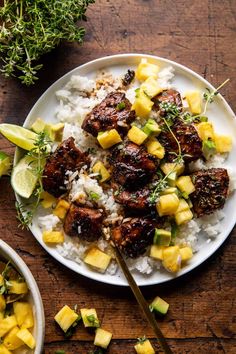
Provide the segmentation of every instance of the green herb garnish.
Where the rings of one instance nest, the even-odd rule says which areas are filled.
[[[143,344],[147,339],[145,335],[142,337],[137,338],[139,344]]]
[[[117,110],[120,111],[126,107],[125,102],[121,101],[123,102],[118,103],[116,107]]]
[[[97,193],[90,191],[89,194],[90,199],[94,200],[95,201],[99,200],[100,199],[100,195]]]
[[[92,314],[91,315],[87,315],[86,318],[88,321],[89,322],[93,325],[91,326],[98,327],[100,326],[100,324],[97,318]]]

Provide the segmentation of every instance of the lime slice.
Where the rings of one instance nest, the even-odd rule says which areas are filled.
[[[11,182],[13,188],[15,192],[19,195],[24,198],[29,198],[32,194],[36,186],[37,182],[37,176],[34,169],[34,160],[29,156],[24,156],[19,162],[13,169],[12,173]]]
[[[9,174],[8,173],[10,169],[11,164],[11,160],[10,156],[5,153],[1,151],[0,152],[0,178],[3,175]]]
[[[9,141],[25,150],[30,150],[35,147],[34,143],[38,136],[37,134],[29,130],[17,125],[2,123],[4,124],[0,124],[0,133],[8,139]]]

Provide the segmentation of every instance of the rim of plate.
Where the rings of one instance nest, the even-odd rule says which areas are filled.
[[[106,63],[113,60],[120,59],[128,59],[132,58],[136,59],[147,58],[167,64],[178,68],[199,80],[212,90],[216,88],[199,74],[184,65],[178,63],[169,59],[153,55],[142,53],[122,53],[95,59],[85,63],[71,70],[59,78],[51,85],[48,88],[38,99],[29,112],[22,126],[27,128],[31,119],[31,116],[39,103],[62,81],[68,78],[79,70],[85,69],[88,67],[103,63],[102,68],[107,68]],[[156,281],[152,279],[148,279],[148,276],[144,277],[143,280],[137,281],[138,286],[147,286],[165,283],[180,277],[183,275],[188,273],[203,263],[218,250],[230,234],[236,222],[236,212],[233,219],[231,219],[227,227],[224,231],[224,235],[214,246],[209,254],[204,256],[192,264],[190,264],[182,269],[175,275],[167,272],[168,276],[160,281]],[[129,286],[126,280],[119,278],[114,274],[111,279],[106,279],[106,274],[101,274],[96,271],[88,273],[82,269],[82,272],[78,271],[77,267],[80,266],[75,262],[62,257],[59,253],[54,253],[40,240],[35,236],[33,230],[34,228],[33,223],[29,228],[36,239],[46,251],[48,253],[59,262],[68,268],[85,277],[108,284],[122,286]],[[223,103],[224,107],[233,118],[235,118],[235,114],[223,96],[219,93],[217,96]],[[14,159],[14,166],[20,156],[20,149],[16,148]],[[22,200],[15,192],[16,200]]]
[[[4,258],[9,258],[15,267],[18,269],[25,279],[29,287],[31,295],[35,309],[36,325],[37,323],[36,332],[36,346],[33,352],[34,354],[38,354],[42,353],[44,343],[45,329],[45,319],[43,303],[39,289],[35,279],[32,274],[30,270],[26,264],[21,257],[17,254],[15,250],[2,240],[0,240],[0,255]]]

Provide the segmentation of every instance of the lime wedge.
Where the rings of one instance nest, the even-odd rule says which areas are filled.
[[[10,169],[11,164],[11,160],[10,156],[5,153],[1,151],[0,152],[0,178],[3,175],[9,174],[8,173]]]
[[[4,124],[0,124],[0,133],[4,136],[11,142],[17,146],[22,148],[25,150],[30,150],[35,147],[34,142],[37,138],[37,134],[29,130],[17,125],[2,123]]]
[[[11,183],[14,190],[17,194],[24,198],[29,198],[32,194],[36,186],[37,182],[37,176],[34,169],[34,160],[29,156],[24,156],[19,162],[13,169],[11,179]]]

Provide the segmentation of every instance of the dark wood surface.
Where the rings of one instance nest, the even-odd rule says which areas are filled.
[[[31,107],[45,90],[57,79],[71,69],[90,60],[107,55],[126,52],[150,53],[172,59],[191,68],[216,85],[222,82],[228,77],[232,80],[222,92],[235,111],[236,107],[236,93],[235,89],[236,75],[236,0],[200,0],[196,1],[178,0],[97,0],[95,5],[91,6],[87,13],[88,21],[85,25],[87,32],[84,45],[64,44],[44,58],[44,67],[35,86],[30,88],[23,87],[17,80],[0,78],[0,122],[22,124]],[[64,349],[67,354],[85,354],[93,348],[93,336],[80,326],[72,338],[67,342],[53,320],[54,315],[64,304],[95,307],[104,327],[113,332],[113,340],[108,352],[114,354],[134,354],[133,346],[136,338],[145,335],[152,338],[153,333],[143,318],[130,290],[101,284],[82,277],[70,271],[49,256],[40,246],[31,234],[18,228],[14,206],[15,198],[10,186],[9,179],[4,177],[0,181],[0,237],[14,248],[29,266],[38,283],[44,304],[46,320],[45,353],[53,354],[56,349]],[[174,353],[236,353],[236,307],[235,303],[236,289],[236,244],[234,230],[221,248],[204,264],[186,276],[168,284],[142,289],[148,301],[158,294],[170,303],[170,311],[164,319],[158,321],[172,348]],[[0,138],[0,149],[14,154],[14,148],[5,140]],[[157,350],[159,346],[152,340]]]

